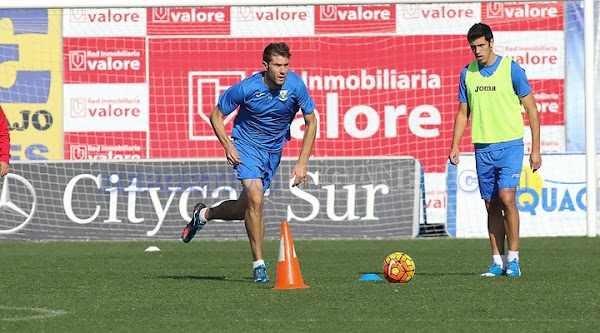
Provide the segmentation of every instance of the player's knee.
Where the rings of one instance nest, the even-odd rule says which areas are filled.
[[[507,211],[517,211],[518,209],[514,200],[510,201],[503,202],[504,210]]]
[[[258,209],[262,209],[264,201],[264,196],[260,193],[253,193],[249,195],[248,196],[247,205],[247,209],[254,210]]]
[[[510,190],[505,190],[507,191],[501,191],[499,196],[499,200],[503,206],[507,209],[516,209],[515,192]]]

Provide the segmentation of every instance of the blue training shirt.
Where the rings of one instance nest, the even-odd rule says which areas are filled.
[[[273,152],[281,151],[285,142],[290,140],[290,125],[299,109],[305,115],[313,113],[316,106],[308,93],[306,86],[299,75],[290,70],[284,83],[279,89],[269,89],[263,81],[263,72],[256,73],[232,86],[225,91],[219,98],[218,107],[224,115],[230,114],[240,107],[234,122],[234,126],[231,137],[235,140],[240,140],[260,148]]]

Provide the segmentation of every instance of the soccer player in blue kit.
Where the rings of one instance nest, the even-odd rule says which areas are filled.
[[[216,136],[224,148],[228,162],[237,172],[237,178],[242,182],[243,190],[238,199],[225,201],[216,207],[206,207],[202,202],[195,205],[192,218],[182,233],[183,242],[188,243],[194,236],[211,219],[234,220],[244,220],[253,256],[253,271],[254,281],[258,283],[269,282],[263,255],[264,225],[263,219],[264,195],[274,177],[280,162],[284,143],[290,140],[290,126],[297,112],[301,109],[305,122],[305,130],[300,154],[290,176],[293,180],[292,187],[307,181],[307,165],[316,136],[317,122],[314,112],[315,106],[301,77],[288,69],[291,55],[287,43],[270,43],[264,50],[262,65],[264,70],[245,79],[227,89],[219,98],[218,103],[210,115],[210,120]],[[223,118],[239,108],[235,121],[230,140],[224,126]]]
[[[471,116],[471,137],[475,150],[476,167],[480,193],[485,202],[488,215],[488,233],[492,251],[493,262],[481,276],[520,276],[519,241],[520,218],[516,202],[516,190],[519,185],[524,153],[524,126],[522,108],[527,112],[531,133],[532,144],[529,162],[533,173],[541,167],[542,161],[540,150],[540,119],[533,93],[523,68],[513,60],[493,53],[494,40],[491,28],[484,23],[476,23],[468,30],[467,39],[476,59],[462,69],[460,77],[459,94],[459,108],[455,119],[452,143],[449,159],[456,166],[459,162],[459,151],[458,146],[466,128],[469,116]],[[508,253],[505,257],[505,241],[508,246]]]

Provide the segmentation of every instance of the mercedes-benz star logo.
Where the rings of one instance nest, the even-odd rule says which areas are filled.
[[[0,194],[0,220],[4,220],[2,217],[6,211],[11,211],[23,216],[23,221],[18,225],[12,229],[4,230],[0,229],[0,234],[10,234],[15,233],[27,225],[34,215],[37,203],[37,199],[35,190],[31,183],[25,178],[16,174],[9,173],[4,177]],[[11,190],[15,190],[16,186],[21,186],[28,190],[32,198],[31,202],[29,203],[30,207],[21,207],[11,201],[10,196]],[[0,224],[0,228],[5,227]]]

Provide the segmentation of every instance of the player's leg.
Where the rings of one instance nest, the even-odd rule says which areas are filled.
[[[215,207],[202,209],[201,215],[207,220],[217,219],[230,220],[244,220],[245,226],[249,240],[251,249],[253,256],[253,266],[254,278],[256,282],[265,283],[269,281],[266,271],[266,266],[264,261],[262,252],[264,239],[264,226],[262,214],[264,203],[264,194],[263,183],[261,179],[253,178],[248,179],[242,179],[243,190],[240,196],[237,200],[228,200]]]
[[[519,264],[519,239],[520,219],[517,206],[516,205],[516,188],[509,188],[507,189],[500,189],[499,193],[505,207],[504,221],[508,246],[508,254],[506,272],[506,276],[520,276],[521,272]]]
[[[186,244],[194,237],[197,231],[203,229],[207,222],[213,219],[230,220],[242,220],[244,219],[247,202],[247,197],[245,192],[243,191],[237,200],[227,200],[215,207],[208,207],[203,203],[197,203],[193,209],[191,221],[187,224],[182,233],[182,239]]]
[[[487,223],[488,231],[488,235],[490,243],[493,263],[489,266],[487,271],[481,274],[481,276],[498,276],[504,274],[504,256],[505,250],[504,246],[505,238],[504,219],[502,215],[502,205],[498,197],[494,196],[491,200],[486,200],[486,207],[488,215]]]
[[[244,187],[247,193],[248,207],[246,211],[246,218],[245,220],[247,232],[249,237],[254,258],[253,266],[254,276],[254,281],[260,283],[265,283],[270,281],[266,272],[266,266],[262,254],[265,231],[265,226],[263,217],[264,205],[264,195],[267,189],[271,188],[271,183],[274,178],[281,159],[281,152],[268,152],[260,156],[263,163],[261,168],[262,174],[262,179],[244,180]]]
[[[263,259],[263,248],[264,232],[265,228],[263,220],[264,192],[269,185],[270,178],[266,177],[269,172],[269,153],[265,151],[249,145],[237,141],[233,143],[235,144],[243,164],[235,166],[238,173],[238,179],[242,180],[243,189],[243,200],[245,201],[244,220],[247,233],[250,243],[251,250],[253,255],[253,272],[255,282],[264,283],[269,281],[266,271],[266,265]],[[213,219],[212,212],[209,212]]]
[[[494,196],[491,200],[486,200],[486,206],[488,214],[488,232],[493,256],[499,255],[504,257],[505,251],[505,245],[506,233],[503,212],[504,207],[498,196]]]
[[[244,190],[247,198],[247,208],[245,212],[245,223],[246,229],[249,239],[254,261],[263,260],[262,252],[262,248],[264,236],[263,210],[264,204],[264,193],[262,179],[243,179]]]
[[[181,237],[184,243],[188,243],[195,236],[196,232],[202,229],[209,220],[217,219],[226,220],[244,220],[247,206],[247,194],[243,190],[237,200],[228,200],[215,207],[208,207],[203,203],[197,203],[193,209],[191,221],[185,227]],[[237,179],[241,180],[243,179],[260,178],[262,174],[260,164],[261,166],[259,152],[254,148],[243,145],[241,142],[237,141],[234,144],[239,154],[242,164],[234,166],[237,173]]]
[[[242,180],[247,200],[247,208],[245,214],[245,226],[249,240],[253,258],[253,277],[255,282],[260,283],[266,283],[270,281],[266,272],[266,265],[263,258],[263,247],[265,227],[263,219],[264,197],[264,188],[262,179],[246,179]]]
[[[523,145],[517,145],[503,149],[500,161],[502,161],[502,166],[499,173],[499,197],[504,206],[505,227],[507,236],[508,250],[506,276],[521,276],[519,261],[520,219],[518,209],[516,203],[516,190],[519,185],[520,178],[523,162]]]
[[[503,274],[503,257],[504,245],[504,231],[502,213],[497,196],[497,176],[493,164],[492,152],[483,152],[481,153],[476,153],[476,165],[479,187],[481,196],[485,203],[488,214],[487,222],[488,232],[492,253],[493,263],[489,266],[487,271],[479,275],[482,276],[498,276]]]
[[[502,206],[504,207],[504,224],[503,229],[505,229],[508,246],[508,251],[519,251],[519,236],[520,220],[517,206],[516,205],[516,188],[501,188],[499,191],[499,197],[502,202]]]
[[[242,191],[242,192],[237,200],[226,200],[217,206],[208,208],[200,215],[207,221],[215,219],[228,220],[244,220],[247,206],[247,191]]]

